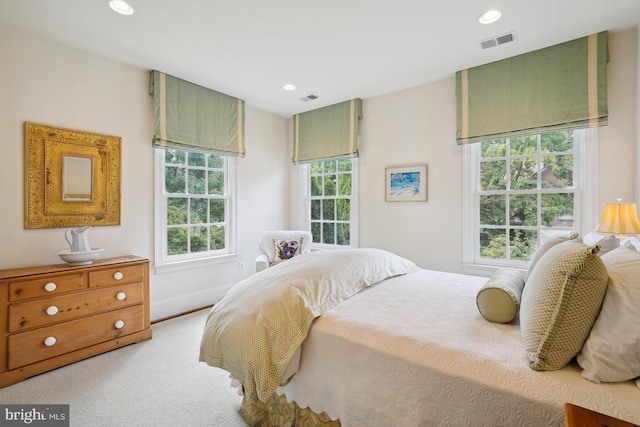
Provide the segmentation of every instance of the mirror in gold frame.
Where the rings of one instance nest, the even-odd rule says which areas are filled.
[[[62,202],[89,202],[93,201],[93,157],[80,156],[64,154],[62,157]]]
[[[43,228],[109,225],[120,225],[120,202],[121,138],[119,137],[53,127],[27,122],[25,126],[25,228]]]

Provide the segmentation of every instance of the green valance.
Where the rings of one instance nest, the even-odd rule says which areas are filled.
[[[157,148],[174,148],[210,152],[222,155],[244,157],[246,153],[244,143],[244,101],[203,87],[154,70],[151,74],[149,93],[154,95],[154,132],[153,145]]]
[[[608,125],[607,82],[608,44],[606,31],[582,38],[511,58],[456,72],[457,121],[457,143],[462,144],[533,134],[546,131],[575,129]]]
[[[294,164],[310,163],[315,161],[358,156],[358,130],[359,120],[362,116],[362,102],[359,98],[299,114],[293,115],[293,156],[292,160]]]

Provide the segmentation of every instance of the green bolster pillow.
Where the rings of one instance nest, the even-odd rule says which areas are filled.
[[[496,323],[508,323],[515,317],[518,310],[525,281],[524,277],[518,270],[506,268],[503,268],[496,271],[478,292],[476,299],[477,306],[481,314],[486,320]]]

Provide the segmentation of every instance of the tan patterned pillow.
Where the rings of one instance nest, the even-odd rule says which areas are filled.
[[[529,365],[534,370],[553,370],[562,368],[579,352],[588,336],[602,305],[607,286],[608,278],[607,270],[602,261],[596,254],[599,248],[596,246],[590,247],[582,243],[579,238],[561,243],[548,250],[540,259],[528,277],[523,292],[520,310],[521,331]]]
[[[552,248],[557,245],[566,241],[575,239],[579,237],[579,233],[573,232],[571,234],[565,235],[556,236],[552,238],[545,240],[544,242],[537,250],[534,254],[530,262],[526,277],[530,275],[534,267],[544,254]]]
[[[292,258],[297,255],[300,255],[302,246],[303,236],[298,239],[289,239],[283,240],[273,239],[273,243],[274,253],[272,266],[286,260]]]

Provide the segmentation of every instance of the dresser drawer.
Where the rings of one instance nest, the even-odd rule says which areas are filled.
[[[89,287],[98,287],[111,286],[116,284],[142,280],[144,276],[144,270],[145,266],[141,264],[137,265],[115,267],[107,269],[94,271],[89,271]]]
[[[14,304],[9,307],[9,332],[12,333],[61,322],[97,313],[142,303],[143,299],[143,282],[129,284],[48,298]]]
[[[9,336],[8,342],[9,352],[8,365],[9,369],[14,369],[107,341],[139,331],[144,330],[143,305],[139,305],[119,310],[100,314],[88,318],[78,319]],[[118,321],[123,322],[122,326],[116,325]]]
[[[80,273],[43,277],[32,280],[16,281],[9,281],[9,298],[10,302],[14,302],[19,301],[46,296],[50,296],[70,292],[81,290],[84,286],[84,275]]]

